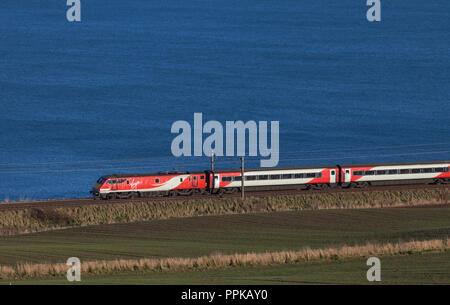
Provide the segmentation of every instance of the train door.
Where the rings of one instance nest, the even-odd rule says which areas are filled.
[[[213,177],[213,189],[219,189],[220,187],[220,175],[216,174],[214,174]]]
[[[198,177],[199,176],[196,175],[192,176],[192,187],[198,187]]]
[[[211,193],[216,189],[219,187],[219,182],[218,177],[215,173],[211,171],[207,171],[206,174],[206,183],[207,187]]]
[[[351,170],[347,168],[348,169],[344,169],[344,182],[346,183],[350,183],[351,181]]]
[[[115,191],[118,190],[119,186],[117,182],[117,180],[113,180],[113,182],[111,186],[111,190]]]
[[[336,171],[337,170],[333,169],[331,170],[330,171],[330,184],[335,184],[336,182]]]

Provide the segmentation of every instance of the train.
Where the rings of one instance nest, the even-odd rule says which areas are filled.
[[[240,169],[208,170],[191,172],[187,171],[169,171],[153,173],[133,174],[118,174],[101,176],[91,190],[94,199],[115,199],[160,196],[189,196],[195,194],[216,194],[235,193],[241,191],[243,177],[245,191],[270,190],[286,190],[290,189],[303,190],[334,188],[361,188],[378,185],[419,184],[423,183],[430,184],[450,183],[450,161],[436,161],[430,162],[383,163],[377,164],[343,164],[324,166],[253,168],[245,169],[243,176]]]

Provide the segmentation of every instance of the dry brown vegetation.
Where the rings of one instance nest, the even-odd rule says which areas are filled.
[[[411,254],[418,252],[431,251],[444,251],[450,248],[450,238],[441,239],[379,244],[368,243],[363,245],[318,249],[305,248],[297,251],[285,251],[256,253],[234,254],[228,255],[219,253],[193,258],[164,258],[160,259],[148,258],[125,260],[98,261],[82,262],[81,267],[82,275],[108,274],[118,272],[136,271],[143,272],[170,272],[215,269],[243,266],[264,266],[280,264],[286,264],[303,263],[311,261],[325,261],[359,257]],[[15,266],[0,266],[0,279],[15,279],[49,277],[60,277],[66,274],[68,267],[63,263],[55,264],[19,264]]]
[[[179,217],[188,217],[204,215],[222,215],[255,212],[262,212],[329,209],[370,208],[408,206],[443,203],[447,202],[447,193],[445,189],[420,189],[418,190],[325,193],[313,194],[315,193],[288,195],[278,195],[266,197],[250,197],[243,201],[235,198],[215,198],[176,200],[153,200],[149,199],[139,202],[126,202],[118,204],[89,205],[76,207],[38,208],[0,211],[0,236],[43,231],[67,227],[103,224],[122,223]]]

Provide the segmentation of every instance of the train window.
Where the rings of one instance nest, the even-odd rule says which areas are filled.
[[[362,176],[363,175],[363,171],[355,171],[354,170],[353,175],[358,176]]]
[[[414,173],[420,173],[420,169],[416,168],[414,169],[412,169],[411,172]]]
[[[315,177],[320,178],[322,177],[322,173],[320,171],[319,173],[315,173]]]
[[[396,169],[391,169],[390,171],[389,169],[387,173],[390,175],[394,174],[398,174],[398,170]]]
[[[282,179],[292,179],[293,177],[293,175],[291,174],[283,174],[282,177]]]
[[[222,177],[222,181],[229,182],[227,181],[232,181],[232,177]]]
[[[159,183],[160,181],[159,177],[158,179],[157,177],[155,180],[155,183]]]
[[[259,175],[258,178],[258,180],[268,180],[268,175]]]
[[[97,182],[99,184],[101,184],[106,181],[106,179],[102,177],[98,179]]]
[[[408,169],[401,169],[400,172],[400,174],[409,174],[410,172],[410,170]]]
[[[295,174],[294,177],[297,178],[304,178],[305,177],[304,174],[300,173],[299,174]]]
[[[234,179],[234,181],[242,181],[242,177],[240,176],[235,176]]]
[[[432,173],[433,171],[433,169],[431,168],[423,168],[422,171],[422,173]]]
[[[335,171],[333,169],[331,172],[331,175],[335,175]]]
[[[245,176],[245,180],[252,181],[256,180],[257,178],[257,176]]]
[[[376,175],[385,175],[386,173],[386,171],[384,170],[377,170],[376,173]]]
[[[375,171],[366,171],[365,170],[364,175],[374,175],[375,173]]]
[[[183,182],[183,178],[180,178],[180,182]]]
[[[280,179],[280,175],[270,175],[270,179],[275,180]]]
[[[199,179],[204,180],[205,178],[205,176],[203,175],[199,177],[201,178]]]
[[[127,184],[129,184],[129,181],[127,179]]]
[[[445,168],[434,168],[434,172],[445,172]]]

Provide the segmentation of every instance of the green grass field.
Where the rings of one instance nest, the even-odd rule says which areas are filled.
[[[355,210],[325,210],[213,216],[160,220],[138,223],[105,225],[5,237],[0,237],[0,264],[7,265],[23,262],[65,262],[68,257],[77,256],[81,261],[149,257],[193,257],[210,254],[216,252],[228,253],[257,251],[257,252],[300,249],[307,246],[317,248],[344,245],[362,244],[367,241],[376,242],[418,240],[440,238],[450,236],[450,207],[434,207],[432,208],[398,208]]]
[[[221,270],[215,270],[184,272],[154,273],[143,274],[139,273],[124,273],[107,276],[96,276],[82,277],[82,281],[75,284],[187,284],[191,285],[202,284],[247,284],[251,285],[280,284],[300,285],[305,284],[450,284],[450,252],[436,253],[416,254],[404,256],[381,257],[381,282],[368,282],[366,278],[367,267],[365,258],[324,262],[315,262],[287,265],[248,267],[237,267]],[[29,280],[19,281],[4,281],[0,283],[5,284],[72,284],[64,278],[56,279]]]

